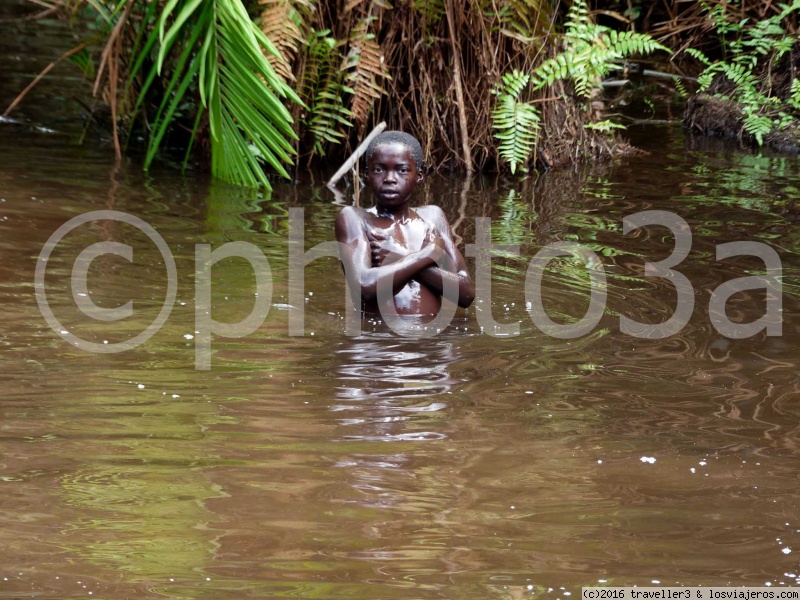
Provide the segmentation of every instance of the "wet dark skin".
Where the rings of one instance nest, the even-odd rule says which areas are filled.
[[[445,281],[450,280],[459,295],[448,299],[465,308],[473,302],[474,287],[462,255],[453,241],[451,230],[442,210],[435,206],[411,208],[410,201],[417,185],[423,178],[409,148],[399,143],[387,143],[376,146],[367,166],[367,181],[375,199],[375,207],[368,209],[345,207],[337,217],[335,231],[346,276],[353,295],[360,289],[363,311],[373,313],[379,312],[378,284],[391,285],[394,296],[392,300],[398,314],[421,315],[435,315],[440,310]]]

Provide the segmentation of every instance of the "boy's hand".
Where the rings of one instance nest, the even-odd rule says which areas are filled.
[[[392,237],[376,229],[371,229],[367,232],[370,244],[372,265],[374,267],[391,264],[403,258],[409,254],[408,250]]]

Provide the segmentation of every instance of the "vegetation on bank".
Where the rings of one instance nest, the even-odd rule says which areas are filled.
[[[70,19],[84,41],[63,56],[79,66],[94,84],[93,93],[108,106],[116,152],[122,154],[132,139],[146,139],[145,169],[169,146],[206,157],[215,176],[237,184],[270,186],[265,172],[288,176],[289,165],[342,158],[381,119],[422,139],[428,165],[464,170],[499,168],[515,172],[579,160],[607,158],[630,150],[619,135],[621,121],[612,114],[605,91],[629,84],[630,60],[673,61],[662,70],[695,70],[697,85],[675,78],[675,92],[688,95],[686,126],[707,133],[731,135],[759,144],[799,147],[800,87],[797,77],[799,0],[787,3],[710,0],[698,2],[623,0],[578,0],[565,4],[552,0],[301,0],[35,0]]]
[[[800,79],[796,78],[797,61],[800,56],[795,18],[800,12],[800,0],[795,0],[790,4],[776,4],[776,12],[757,19],[732,13],[730,6],[702,4],[720,42],[720,57],[711,58],[699,49],[688,48],[686,52],[703,64],[703,70],[698,78],[699,94],[690,102],[686,116],[687,125],[704,133],[711,133],[749,139],[761,147],[765,142],[778,147],[800,149]]]

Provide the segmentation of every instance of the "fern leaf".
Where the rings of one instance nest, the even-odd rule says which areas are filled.
[[[759,146],[763,146],[763,136],[769,133],[773,127],[773,122],[771,118],[765,115],[761,115],[756,113],[749,113],[751,114],[746,114],[743,125],[744,130],[754,136]]]
[[[425,23],[426,32],[429,29],[430,25],[440,21],[446,14],[446,9],[444,5],[444,0],[413,0],[411,4],[413,10],[417,12],[423,16]]]
[[[585,124],[583,128],[597,131],[603,133],[607,133],[615,129],[626,129],[625,125],[606,119],[606,120]]]
[[[538,112],[533,104],[519,101],[510,94],[501,94],[498,103],[492,111],[492,117],[494,136],[500,143],[498,147],[498,153],[500,157],[510,163],[511,173],[515,173],[517,167],[526,165],[531,158],[536,145],[540,126],[540,118]]]
[[[295,81],[292,72],[292,64],[300,46],[304,43],[305,16],[316,9],[312,0],[259,0],[259,4],[263,7],[261,15],[261,29],[266,36],[273,44],[279,52],[279,57],[266,52],[267,59],[276,72],[286,81]]]
[[[655,41],[651,36],[634,32],[621,32],[593,23],[586,0],[575,0],[568,13],[563,51],[556,56],[543,62],[532,74],[533,88],[539,89],[558,80],[570,78],[574,83],[576,95],[587,98],[598,83],[608,72],[615,61],[634,54],[648,54],[659,50],[669,52],[669,49]]]
[[[321,156],[325,154],[324,148],[326,143],[340,144],[345,138],[344,128],[353,127],[349,119],[351,112],[343,105],[343,99],[352,91],[342,83],[342,74],[337,67],[341,59],[336,49],[336,40],[329,36],[329,30],[311,33],[308,39],[309,46],[306,57],[305,66],[301,79],[301,96],[309,108],[303,121],[312,138],[313,153]]]
[[[794,78],[791,84],[790,91],[790,95],[787,102],[790,106],[796,110],[800,111],[800,79]]]
[[[570,8],[568,12],[565,33],[566,37],[570,40],[581,41],[591,44],[596,36],[596,26],[592,20],[589,8],[585,0],[575,0]]]
[[[681,80],[678,76],[674,76],[673,79],[675,86],[676,91],[678,95],[681,99],[685,99],[689,96],[685,86]]]
[[[494,93],[497,95],[507,95],[517,100],[522,92],[528,84],[530,80],[530,75],[515,68],[512,72],[504,74],[502,78],[502,85]]]
[[[500,32],[510,37],[529,43],[534,42],[537,36],[546,28],[549,21],[549,8],[546,2],[539,0],[507,0],[498,7],[496,4],[489,4],[483,12],[490,18],[498,18],[501,24]]]
[[[657,42],[650,35],[629,31],[623,31],[609,30],[607,33],[607,43],[612,52],[619,53],[620,57],[625,57],[634,54],[650,54],[657,51],[664,51],[671,54],[670,49]]]
[[[370,19],[362,19],[351,32],[349,43],[349,51],[343,62],[341,70],[346,73],[346,80],[353,90],[351,109],[354,120],[359,123],[364,123],[372,109],[374,102],[384,94],[385,90],[380,86],[379,81],[390,78],[385,63],[383,52],[371,33],[367,33]]]
[[[685,52],[706,66],[709,66],[713,63],[706,56],[703,52],[694,48],[686,48]]]

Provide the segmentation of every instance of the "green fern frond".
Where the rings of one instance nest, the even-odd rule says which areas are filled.
[[[725,4],[717,4],[712,8],[705,2],[700,2],[723,42],[729,60],[712,62],[699,51],[688,48],[688,53],[702,62],[706,67],[698,79],[701,92],[710,87],[716,75],[721,74],[735,87],[729,96],[716,95],[721,98],[734,101],[740,105],[743,116],[742,125],[743,131],[753,136],[760,147],[763,143],[764,136],[776,128],[784,128],[797,121],[784,108],[800,109],[800,85],[793,81],[788,98],[784,101],[770,93],[771,72],[766,78],[759,74],[759,64],[768,56],[767,68],[771,70],[773,63],[792,50],[796,43],[795,38],[786,35],[783,23],[786,18],[800,10],[800,0],[795,0],[790,4],[780,4],[781,12],[751,24],[747,19],[736,20],[736,12],[728,10]],[[728,41],[728,34],[735,34],[735,39]]]
[[[584,128],[596,131],[603,133],[607,133],[615,129],[626,129],[625,125],[606,119],[606,120],[585,124]]]
[[[688,97],[688,93],[685,86],[679,77],[675,76],[674,75],[673,79],[675,86],[676,91],[678,95],[682,100]]]
[[[305,68],[302,74],[301,96],[308,106],[308,111],[302,121],[312,137],[312,152],[323,157],[325,143],[339,144],[345,139],[345,129],[353,126],[349,120],[351,113],[344,105],[344,97],[353,90],[343,84],[343,76],[337,67],[342,58],[337,51],[337,43],[328,30],[313,32],[307,38],[309,47],[306,56]]]
[[[425,20],[426,30],[430,25],[440,21],[445,16],[446,12],[444,0],[412,0],[411,6],[413,10],[421,14]]]
[[[713,72],[705,72],[700,75],[697,79],[699,86],[699,91],[704,91],[709,88],[713,80]]]
[[[774,124],[772,119],[768,116],[755,113],[745,114],[743,129],[748,133],[754,136],[759,146],[763,146],[763,136],[769,133],[772,129]]]
[[[752,81],[755,77],[750,69],[748,69],[745,65],[739,64],[731,64],[724,70],[725,76],[738,86],[746,82]]]
[[[671,53],[671,50],[656,41],[650,35],[629,31],[624,31],[608,30],[604,36],[603,41],[611,53],[618,54],[617,58],[623,58],[635,54],[640,54],[644,55],[659,51]]]
[[[797,41],[794,37],[789,36],[785,36],[777,40],[774,44],[775,60],[779,60],[782,56],[792,50]]]
[[[787,102],[791,107],[800,112],[800,79],[796,78],[792,80],[790,91],[790,95]]]
[[[650,35],[633,32],[621,32],[593,23],[586,0],[576,0],[569,10],[564,39],[564,50],[556,56],[543,62],[532,74],[533,89],[539,89],[558,80],[571,79],[575,86],[576,95],[587,98],[591,92],[608,73],[615,62],[634,54],[647,54],[657,51],[671,51],[657,42]]]
[[[706,66],[711,66],[712,62],[704,53],[697,49],[693,48],[686,48],[685,52]]]
[[[499,97],[491,114],[495,140],[499,141],[498,152],[499,158],[509,163],[512,173],[528,164],[535,150],[540,127],[540,115],[533,103],[521,100],[525,91],[537,91],[560,80],[572,80],[576,96],[588,97],[612,67],[614,62],[635,54],[647,54],[659,50],[670,51],[648,35],[631,32],[618,32],[594,23],[587,0],[575,0],[569,9],[563,42],[563,49],[555,56],[542,62],[538,67],[528,74],[515,70],[503,75],[501,83],[495,93]],[[607,120],[587,125],[587,128],[605,132],[622,126]]]
[[[793,0],[792,4],[780,4],[779,7],[783,9],[777,17],[778,21],[782,21],[793,12],[800,12],[800,0]]]
[[[495,94],[499,96],[504,95],[511,96],[514,100],[518,99],[522,92],[528,84],[531,78],[529,74],[523,72],[515,68],[511,73],[504,74],[502,78],[502,85],[499,90],[495,90]]]
[[[516,172],[517,166],[524,166],[531,160],[536,144],[540,127],[540,116],[533,103],[521,102],[519,98],[521,93],[528,84],[531,76],[518,70],[510,72],[503,75],[501,86],[494,92],[498,97],[498,101],[491,113],[494,136],[499,142],[498,151],[499,157],[509,163],[512,174]]]
[[[588,5],[585,0],[576,0],[571,6],[568,12],[565,30],[565,36],[567,40],[582,41],[588,44],[592,43],[597,34],[596,26],[592,19]]]
[[[483,11],[489,19],[497,18],[500,23],[500,32],[508,36],[529,43],[535,42],[537,35],[547,27],[550,13],[548,3],[542,0],[506,0],[502,3],[488,3]]]
[[[570,56],[566,53],[561,53],[554,57],[543,61],[531,74],[532,89],[536,90],[548,85],[552,85],[555,81],[567,78],[570,72],[570,66],[569,62]]]

